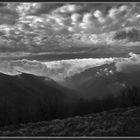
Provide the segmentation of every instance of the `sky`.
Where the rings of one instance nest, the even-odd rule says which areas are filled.
[[[101,77],[104,75],[109,76],[114,74],[117,72],[121,72],[130,75],[135,75],[135,71],[140,71],[140,3],[30,3],[11,2],[7,3],[0,3],[0,73],[11,75],[19,75],[23,72],[52,79],[60,83],[65,83],[65,80],[70,77],[83,72],[91,68],[97,67],[97,72],[94,76]],[[114,65],[114,69],[109,69],[112,64]],[[139,85],[139,77],[135,80]],[[106,65],[105,69],[100,67],[99,66]],[[123,54],[127,54],[127,56]]]
[[[49,52],[53,51],[57,52],[68,51],[72,50],[72,51],[84,49],[85,52],[89,48],[98,48],[101,46],[112,46],[110,47],[119,46],[139,46],[140,42],[140,4],[136,3],[95,3],[91,4],[85,3],[51,3],[17,3],[11,2],[9,3],[0,3],[0,52],[29,52],[33,53],[44,52]]]

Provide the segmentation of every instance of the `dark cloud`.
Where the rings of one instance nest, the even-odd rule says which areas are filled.
[[[128,28],[117,31],[114,35],[114,39],[118,40],[122,40],[127,39],[131,42],[140,41],[140,30],[135,27],[131,27],[133,28]]]
[[[127,32],[121,30],[129,26],[135,26],[137,29],[140,25],[140,4],[131,4],[127,3],[123,4],[98,3],[90,4],[86,3],[81,4],[69,3],[50,3],[52,4],[46,3],[1,3],[0,8],[0,32],[4,33],[8,39],[1,39],[0,50],[3,51],[14,51],[18,50],[25,51],[38,52],[52,50],[63,50],[68,46],[86,46],[90,44],[90,46],[94,47],[94,45],[110,44],[112,45],[119,44],[120,45],[124,43],[136,41],[139,42],[139,36],[136,30]],[[121,40],[127,40],[127,42],[121,42]],[[79,34],[77,39],[75,34]],[[46,39],[43,38],[46,37]]]
[[[130,57],[128,58],[126,58],[122,60],[116,62],[115,67],[116,65],[116,70],[119,72],[129,73],[130,72],[139,71],[140,69],[140,55],[135,54],[133,53],[129,53]]]
[[[15,6],[11,4],[10,7],[8,3],[0,3],[0,24],[7,24],[12,25],[16,23],[16,19],[18,19],[18,14],[16,10],[16,7]]]
[[[0,12],[0,24],[5,24],[12,25],[16,23],[16,19],[15,15],[7,14],[1,14]]]
[[[71,32],[84,31],[82,32],[97,33],[106,32],[112,30],[116,30],[121,28],[127,24],[132,21],[132,25],[134,20],[132,20],[134,14],[136,14],[135,10],[135,7],[140,7],[130,4],[104,4],[100,3],[90,4],[72,4],[74,3],[66,4],[50,4],[46,3],[46,4],[35,3],[31,3],[23,4],[22,3],[17,7],[19,8],[19,12],[23,17],[21,18],[23,22],[29,20],[29,24],[32,23],[35,25],[34,23],[37,22],[37,17],[40,21],[40,24],[37,25],[44,25],[44,28],[48,26],[52,26],[52,31],[54,28],[54,31],[66,29]],[[29,19],[25,18],[30,16],[35,16],[32,20],[28,18]],[[135,19],[135,24],[139,23],[137,18],[135,18]]]
[[[36,8],[33,12],[29,13],[29,14],[38,16],[43,14],[47,14],[51,13],[51,12],[59,7],[63,6],[65,4],[55,4],[51,3],[53,4],[49,3],[51,4],[47,3],[40,3],[38,7],[39,8]]]

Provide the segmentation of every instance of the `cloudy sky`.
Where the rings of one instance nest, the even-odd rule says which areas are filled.
[[[89,3],[51,3],[16,3],[12,2],[10,3],[0,3],[0,73],[11,75],[19,75],[23,72],[32,74],[34,75],[48,77],[58,82],[63,83],[66,78],[73,76],[91,68],[96,67],[98,72],[94,75],[100,76],[104,75],[108,76],[118,72],[128,73],[128,75],[133,74],[137,71],[140,71],[140,3]],[[98,67],[105,64],[111,64],[102,69]],[[112,63],[114,66],[113,70],[108,68],[112,68]],[[139,82],[139,76],[138,80],[134,80]]]
[[[91,4],[85,3],[62,3],[58,4],[42,3],[14,3],[0,3],[0,52],[16,52],[20,51],[25,52],[39,52],[60,51],[76,49],[95,48],[99,45],[123,46],[121,45],[131,46],[133,45],[138,46],[140,43],[140,5],[136,3],[95,3]]]

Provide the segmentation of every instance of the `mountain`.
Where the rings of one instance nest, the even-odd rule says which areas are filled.
[[[106,64],[104,65],[92,68],[90,68],[78,74],[76,74],[70,77],[67,77],[62,84],[63,85],[70,88],[74,89],[80,92],[78,92],[82,97],[90,99],[94,97],[105,96],[111,91],[109,90],[111,90],[109,86],[116,86],[112,84],[116,84],[117,86],[117,81],[115,76],[109,73],[109,71],[111,72],[115,70],[114,64]]]
[[[124,108],[120,108],[102,112],[98,113],[94,113],[82,116],[77,116],[65,119],[59,119],[51,121],[45,121],[34,123],[23,124],[15,125],[11,125],[3,127],[0,128],[0,136],[49,136],[54,137],[52,136],[59,137],[75,137],[80,136],[78,137],[86,136],[90,137],[97,136],[97,137],[102,136],[140,136],[140,106],[134,106],[132,107]]]
[[[44,120],[50,120],[56,118],[63,118],[70,115],[73,107],[77,99],[76,95],[70,90],[66,88],[64,88],[51,79],[47,79],[43,77],[40,77],[25,73],[19,74],[21,75],[12,76],[1,73],[0,74],[0,117],[1,123],[0,121],[0,126],[8,124],[13,124],[31,122],[39,121]]]
[[[140,87],[140,81],[138,77],[140,76],[140,71],[134,71],[126,73],[122,72],[117,72],[115,67],[114,63],[110,63],[112,64],[107,64],[100,66],[88,69],[83,72],[80,73],[66,78],[62,84],[63,85],[67,87],[71,88],[79,92],[76,93],[78,93],[84,98],[91,99],[95,97],[102,98],[108,97],[106,96],[110,94],[111,94],[115,96],[119,95],[120,92],[126,87],[136,86]]]

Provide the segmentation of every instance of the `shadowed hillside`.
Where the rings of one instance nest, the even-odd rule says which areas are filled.
[[[30,123],[44,121],[49,121],[57,119],[64,119],[78,115],[82,115],[81,116],[92,113],[98,113],[107,110],[118,108],[136,106],[140,105],[140,87],[137,80],[132,79],[139,76],[139,72],[135,72],[135,75],[120,73],[118,73],[112,77],[104,76],[98,81],[98,88],[103,88],[102,90],[101,90],[104,96],[103,98],[95,98],[87,99],[76,95],[81,95],[75,91],[61,86],[52,80],[47,78],[35,76],[30,74],[23,73],[19,75],[15,76],[11,76],[0,73],[0,118],[1,122],[0,123],[0,127],[8,125],[17,125],[17,128],[22,123],[27,124],[25,123]],[[123,88],[119,91],[117,97],[104,88],[107,86],[116,81],[114,80],[122,81],[127,80],[128,84]],[[90,94],[96,95],[97,92],[92,84],[94,84],[92,77],[90,79],[83,81],[92,87],[87,88],[84,91],[86,95],[89,88],[91,90]],[[43,133],[38,131],[42,131],[37,129],[38,136],[39,135],[47,135]],[[8,135],[12,133],[2,132],[1,135]],[[53,131],[51,129],[47,134],[48,135],[56,135],[54,134],[49,134]],[[71,134],[72,136],[74,135],[68,132],[64,133],[64,135]],[[83,89],[87,86],[85,83],[81,89]],[[95,69],[90,69],[91,72],[95,72]],[[19,132],[14,132],[15,135],[23,135],[21,134],[16,134]],[[73,134],[76,135],[83,134],[84,133]],[[88,72],[87,74],[85,70],[85,75],[88,76]],[[45,128],[45,131],[48,130],[48,128]],[[24,136],[27,135],[22,132]],[[132,84],[133,81],[137,82]],[[102,93],[100,91],[99,95]],[[57,134],[60,135],[62,134]]]
[[[39,77],[32,75],[23,73],[19,75],[15,76],[6,75],[1,73],[0,74],[0,121],[0,126],[10,124],[15,124],[23,122],[24,123],[29,122],[33,122],[43,120],[49,120],[57,118],[63,118],[72,114],[70,108],[73,108],[74,103],[75,104],[76,97],[75,95],[73,99],[73,95],[72,91],[62,87],[56,83],[52,80],[43,78],[44,77]]]
[[[92,137],[95,136],[140,136],[140,123],[139,125],[140,119],[140,107],[137,107],[133,106],[135,107],[124,108],[120,108],[112,110],[94,114],[94,113],[82,116],[78,116],[61,120],[59,119],[51,121],[46,121],[35,123],[29,123],[25,125],[26,124],[13,125],[0,128],[0,136],[49,136],[53,137],[53,136],[57,137],[60,136],[65,137],[70,136],[81,136],[79,137],[86,136]]]

